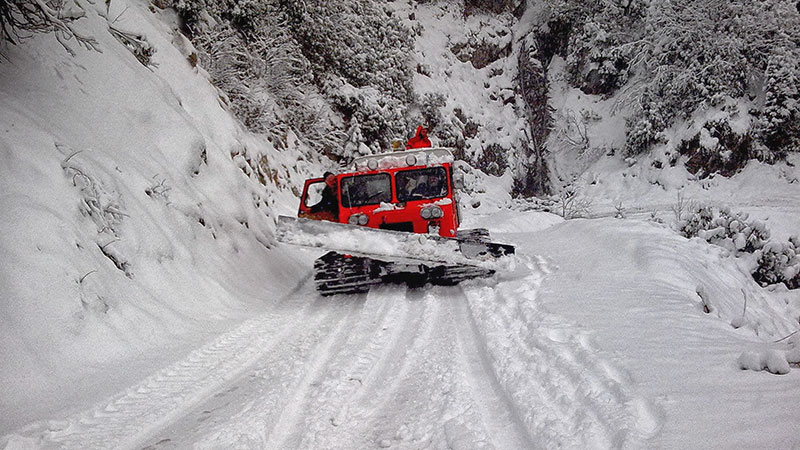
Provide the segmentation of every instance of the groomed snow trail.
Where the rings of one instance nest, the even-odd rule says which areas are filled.
[[[637,405],[645,401],[632,396],[622,371],[594,355],[591,339],[562,318],[541,308],[536,290],[550,271],[544,259],[522,256],[512,274],[494,281],[469,282],[461,286],[411,289],[398,285],[382,286],[365,295],[319,298],[309,282],[266,315],[252,320],[133,387],[86,412],[65,420],[32,426],[11,437],[10,444],[26,443],[38,448],[357,449],[384,448],[437,449],[635,448],[642,445]]]

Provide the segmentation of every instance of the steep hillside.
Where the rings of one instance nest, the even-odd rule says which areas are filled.
[[[207,73],[186,60],[192,46],[174,30],[175,13],[153,8],[148,2],[115,0],[111,5],[82,3],[86,16],[73,24],[97,41],[98,52],[78,48],[71,57],[51,34],[35,35],[3,50],[6,59],[0,65],[0,141],[2,197],[0,221],[0,274],[2,278],[0,342],[3,368],[0,372],[0,398],[15,414],[1,414],[0,429],[6,431],[54,408],[74,408],[129,382],[191,345],[268,306],[302,280],[308,267],[303,257],[275,247],[272,232],[277,211],[290,212],[296,206],[291,190],[309,173],[323,170],[318,158],[288,132],[286,148],[279,152],[263,137],[247,132],[229,111],[223,95],[209,83]],[[113,33],[134,35],[154,51],[145,66]]]

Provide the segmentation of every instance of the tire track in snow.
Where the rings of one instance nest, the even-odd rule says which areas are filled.
[[[355,331],[352,339],[332,367],[326,380],[321,381],[315,396],[320,403],[319,407],[310,410],[304,421],[304,434],[296,448],[363,448],[355,443],[364,438],[364,432],[353,431],[352,424],[364,423],[365,418],[360,406],[365,402],[369,403],[384,394],[384,387],[391,383],[411,343],[417,339],[425,309],[425,303],[408,299],[406,287],[393,286],[381,289],[373,289],[369,300],[388,306],[387,313],[379,317],[370,317],[367,312],[362,319],[365,325]],[[363,447],[375,447],[374,443],[362,442]]]
[[[294,448],[311,449],[319,448],[336,449],[390,447],[395,448],[510,449],[542,447],[535,444],[483,359],[477,334],[471,324],[464,296],[460,288],[437,288],[408,291],[405,300],[380,294],[380,301],[404,306],[401,320],[399,308],[382,317],[378,333],[362,340],[367,344],[348,345],[347,355],[342,355],[330,372],[338,375],[325,382],[317,399],[321,404],[318,410],[311,412],[305,423],[304,439]],[[393,324],[391,336],[379,334],[388,324]]]
[[[537,298],[537,289],[550,270],[543,259],[537,258],[525,262],[531,273],[520,279],[502,281],[496,286],[465,287],[464,292],[469,300],[469,309],[487,351],[487,356],[499,383],[512,401],[531,435],[546,448],[623,448],[636,445],[640,436],[636,426],[641,408],[641,400],[632,397],[618,375],[609,371],[610,363],[595,356],[589,338],[572,324],[542,308]]]
[[[439,301],[420,290],[408,290],[401,286],[385,286],[371,291],[365,308],[352,330],[351,337],[332,361],[324,377],[314,382],[315,389],[310,392],[302,413],[303,419],[295,421],[295,428],[289,439],[283,440],[284,446],[273,448],[334,449],[375,448],[381,446],[381,440],[374,431],[397,420],[396,415],[382,413],[381,409],[403,385],[415,365],[419,363],[418,355],[431,343],[431,337],[441,323]],[[381,314],[376,314],[375,305],[380,305]],[[390,430],[393,436],[397,430]]]
[[[149,449],[193,448],[198,449],[239,449],[274,448],[274,444],[269,443],[270,433],[277,427],[282,427],[281,421],[296,410],[297,399],[308,389],[309,380],[326,364],[327,349],[335,348],[345,337],[347,328],[359,311],[363,301],[357,297],[345,296],[336,300],[330,299],[321,300],[322,307],[337,312],[320,321],[310,321],[297,324],[298,332],[278,345],[255,364],[226,391],[217,394],[175,425],[149,441],[154,443]]]
[[[324,374],[328,367],[330,362],[347,340],[349,329],[352,325],[352,316],[359,317],[355,314],[350,314],[346,319],[338,323],[332,333],[317,345],[313,347],[313,351],[303,366],[302,375],[296,378],[297,382],[287,397],[286,401],[275,424],[266,434],[267,439],[263,448],[275,449],[284,448],[294,440],[298,430],[296,425],[308,402],[313,402],[315,398],[309,395],[313,387]],[[354,306],[357,304],[354,300],[350,305]]]
[[[150,448],[164,449],[192,447],[198,449],[236,448],[332,448],[315,442],[341,442],[339,448],[358,448],[350,438],[342,439],[335,424],[343,418],[353,397],[364,392],[360,387],[371,383],[368,379],[383,379],[384,375],[375,373],[405,347],[403,343],[413,338],[421,316],[422,302],[405,301],[405,287],[390,286],[375,289],[366,296],[339,296],[326,301],[353,305],[353,312],[340,321],[332,333],[309,333],[315,338],[300,340],[294,350],[271,354],[256,365],[256,370],[240,382],[241,388],[226,397],[224,406],[214,406],[224,400],[207,402],[200,412],[210,414],[204,418],[198,413],[173,430],[150,440],[155,444]],[[409,309],[418,311],[409,315]],[[330,324],[322,323],[321,329]]]
[[[275,311],[250,320],[190,354],[182,360],[162,370],[89,410],[63,420],[38,423],[20,430],[18,437],[38,448],[79,449],[122,449],[133,448],[241,375],[248,368],[276,347],[297,333],[298,325],[311,326],[328,322],[335,309],[318,306],[322,299],[311,302],[299,295],[289,299]]]
[[[457,288],[434,287],[429,289],[410,291],[408,297],[422,297],[417,300],[409,298],[409,302],[422,304],[420,329],[408,341],[399,357],[392,356],[388,358],[392,363],[384,365],[358,393],[351,398],[346,407],[349,412],[337,439],[319,440],[304,448],[366,448],[387,447],[403,449],[432,448],[465,449],[509,449],[532,448],[531,441],[519,423],[514,423],[513,414],[508,408],[510,402],[496,396],[497,392],[480,362],[469,361],[477,352],[471,339],[475,337],[468,327],[465,300]]]
[[[391,447],[396,448],[420,448],[441,447],[446,440],[444,429],[446,425],[452,387],[455,343],[455,331],[452,327],[452,322],[445,319],[443,303],[450,299],[438,297],[430,290],[410,291],[410,296],[422,298],[409,300],[421,304],[419,329],[388,380],[384,378],[380,386],[374,390],[375,394],[367,397],[351,417],[350,434],[366,437],[361,448]],[[461,433],[465,438],[470,439],[467,433]],[[480,442],[478,437],[471,442]]]
[[[471,316],[464,291],[459,289],[460,303],[456,309],[454,316],[457,322],[464,325],[458,328],[459,353],[463,364],[469,389],[479,410],[483,421],[486,425],[489,436],[495,448],[511,450],[524,448],[528,449],[541,448],[542,445],[529,435],[521,418],[513,403],[509,398],[492,370],[488,353],[484,342],[478,331],[474,316]]]

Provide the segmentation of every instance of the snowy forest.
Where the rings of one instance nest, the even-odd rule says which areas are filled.
[[[782,0],[0,0],[0,211],[0,360],[0,449],[61,448],[733,448],[799,446],[792,430],[797,421],[800,353],[800,12],[800,1]],[[354,301],[320,301],[308,280],[315,256],[310,250],[290,248],[275,239],[278,215],[295,215],[304,180],[341,169],[356,157],[383,153],[411,138],[421,125],[435,146],[451,148],[462,186],[463,221],[516,244],[519,255],[491,280],[462,287],[382,288]],[[714,420],[715,397],[739,407]],[[256,397],[248,397],[245,380],[265,380]],[[653,353],[664,354],[660,375],[648,367]],[[440,402],[420,413],[410,405],[429,399]],[[635,330],[626,320],[655,324]],[[742,381],[742,373],[771,377]]]

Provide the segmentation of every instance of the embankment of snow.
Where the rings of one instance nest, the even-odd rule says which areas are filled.
[[[630,416],[613,427],[625,441],[645,439],[649,448],[762,448],[791,448],[799,443],[793,425],[800,411],[800,398],[795,387],[800,376],[797,364],[800,360],[800,291],[760,288],[749,274],[748,263],[701,239],[685,239],[664,225],[647,221],[605,218],[569,220],[534,233],[497,234],[497,239],[517,244],[517,257],[531,259],[545,274],[536,281],[538,288],[505,289],[514,284],[523,284],[526,278],[486,290],[470,304],[486,315],[487,336],[508,336],[492,328],[491,316],[508,318],[514,330],[526,330],[521,341],[530,334],[537,350],[560,347],[566,338],[589,345],[591,358],[612,369],[607,386],[617,385],[612,392],[623,398],[621,413]],[[498,345],[496,365],[502,373],[516,370],[505,353],[516,351],[517,345]],[[503,217],[486,216],[480,224],[489,228],[504,223]],[[535,321],[523,320],[519,310],[539,311]],[[525,392],[525,382],[513,383],[524,392],[519,399],[535,398],[536,391]],[[566,407],[596,398],[597,389],[592,395],[571,400]],[[598,430],[594,442],[601,442],[602,430]],[[613,442],[600,448],[622,446]]]
[[[75,25],[98,41],[101,52],[80,50],[71,58],[51,35],[37,35],[5,50],[7,59],[0,64],[0,159],[0,284],[3,293],[0,303],[0,435],[36,418],[57,416],[60,409],[76,410],[135,381],[212,336],[267,307],[302,281],[309,267],[307,254],[276,247],[272,235],[277,210],[290,211],[295,201],[290,191],[265,186],[243,172],[235,154],[270,154],[269,166],[289,184],[299,184],[304,172],[320,170],[313,162],[297,163],[301,151],[297,148],[278,153],[271,144],[245,131],[226,109],[220,93],[209,83],[203,70],[192,66],[185,57],[192,45],[171,28],[175,22],[168,11],[150,11],[146,2],[115,0],[106,12],[106,3],[82,3],[88,14]],[[108,30],[112,21],[115,28],[143,35],[155,50],[151,66],[144,66]]]

